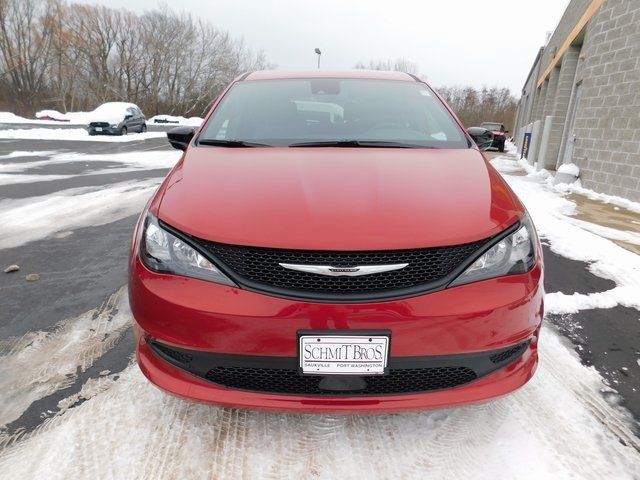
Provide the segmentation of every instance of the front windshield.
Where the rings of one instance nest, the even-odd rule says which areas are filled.
[[[273,146],[292,146],[320,142],[375,142],[429,148],[469,148],[468,144],[462,131],[436,96],[425,84],[417,82],[362,79],[283,79],[279,80],[250,80],[237,83],[225,96],[204,127],[198,141],[243,142]]]
[[[501,124],[489,123],[482,123],[482,128],[493,131],[501,131],[502,127],[502,125]]]

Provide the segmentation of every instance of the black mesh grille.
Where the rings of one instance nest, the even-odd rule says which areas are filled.
[[[163,353],[179,363],[188,364],[193,360],[193,356],[190,354],[178,351],[162,344],[157,342],[152,342],[152,346]]]
[[[307,293],[318,295],[343,296],[385,293],[433,284],[443,279],[481,247],[485,241],[453,246],[424,249],[366,252],[306,251],[237,246],[199,241],[218,261],[232,273],[240,277],[237,279],[241,284],[243,279],[267,290],[271,287],[303,295]],[[280,267],[280,263],[311,265],[321,265],[342,268],[370,265],[383,265],[408,263],[407,267],[399,270],[355,277],[342,276],[335,277],[290,270]]]
[[[391,370],[389,375],[363,377],[367,386],[362,390],[339,391],[323,390],[318,387],[323,377],[319,376],[303,376],[293,369],[281,369],[219,366],[207,371],[206,378],[210,381],[223,386],[238,389],[274,393],[309,395],[368,395],[401,394],[421,392],[452,388],[475,380],[477,376],[473,370],[465,366],[400,369]]]
[[[529,343],[522,343],[502,352],[492,355],[489,359],[494,363],[501,363],[510,359],[513,357],[518,356],[524,351],[528,344]]]

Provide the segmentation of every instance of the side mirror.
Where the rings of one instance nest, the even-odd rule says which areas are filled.
[[[131,119],[133,116],[132,114],[128,114],[126,115],[125,115],[124,119],[127,120]]]
[[[470,127],[467,131],[476,144],[480,150],[486,150],[491,147],[493,142],[494,136],[492,132],[484,128],[480,127]]]
[[[167,135],[169,142],[173,148],[180,150],[186,150],[195,133],[195,128],[182,126],[173,128],[167,132]]]
[[[504,132],[505,134],[509,133],[509,130],[505,130]]]

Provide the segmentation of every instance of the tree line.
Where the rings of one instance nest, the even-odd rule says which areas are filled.
[[[451,107],[465,127],[478,126],[484,121],[502,122],[509,131],[513,131],[517,107],[517,99],[513,96],[508,88],[486,87],[479,89],[468,87],[443,87],[436,89]]]
[[[513,131],[518,100],[514,97],[508,88],[489,87],[477,88],[469,86],[462,86],[446,87],[435,88],[453,110],[466,127],[478,126],[485,121],[490,121],[504,123],[507,129]],[[419,76],[419,65],[407,59],[401,57],[394,60],[372,60],[368,62],[359,62],[355,65],[356,69],[399,71]]]
[[[152,10],[139,15],[126,10],[67,2],[63,0],[0,0],[0,108],[28,116],[43,108],[71,111],[91,110],[105,101],[128,101],[138,104],[148,116],[163,113],[191,116],[203,115],[212,101],[232,79],[244,72],[270,67],[263,52],[250,50],[242,39],[236,38],[206,21],[188,14],[177,14],[165,8]]]

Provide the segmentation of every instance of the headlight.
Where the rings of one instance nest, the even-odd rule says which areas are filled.
[[[449,285],[455,286],[496,277],[527,272],[535,265],[536,257],[536,233],[530,219],[527,215],[522,221],[520,229],[499,241],[477,259],[461,274]]]
[[[113,124],[112,123],[111,128],[117,128],[118,126],[118,124]]]
[[[145,220],[144,230],[142,235],[140,252],[143,263],[153,271],[173,274],[196,278],[226,285],[236,286],[232,281],[207,259],[192,247],[160,226],[157,219],[149,214]]]

